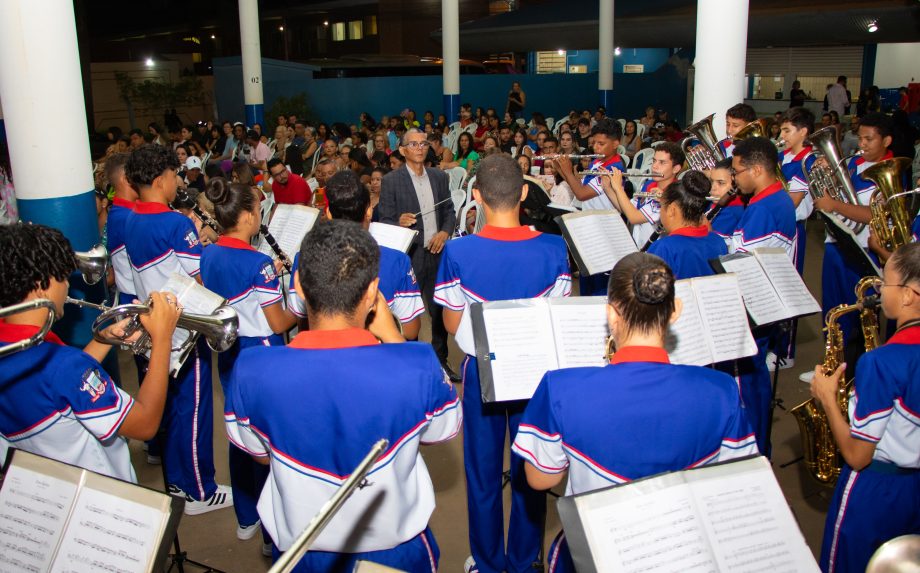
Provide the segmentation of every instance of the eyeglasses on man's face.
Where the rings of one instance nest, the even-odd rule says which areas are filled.
[[[750,170],[752,168],[746,168],[738,170],[731,168],[730,173],[732,177],[733,178],[737,177],[737,175],[741,174]]]
[[[430,145],[429,141],[409,141],[404,146],[410,149],[414,150],[423,149],[427,149]]]

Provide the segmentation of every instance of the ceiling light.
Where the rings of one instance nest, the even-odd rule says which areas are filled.
[[[213,34],[209,37],[212,39],[216,39],[216,35]]]
[[[872,20],[867,26],[867,30],[871,33],[875,33],[878,29],[878,25],[876,20]]]
[[[323,24],[325,26],[329,26],[329,22],[328,21],[324,21]]]
[[[561,49],[559,49],[558,48],[557,53],[560,56],[564,56],[565,54],[565,50]]]
[[[283,26],[279,26],[278,30],[282,32],[284,31],[284,27]]]
[[[145,65],[148,67],[153,67],[154,65],[154,60],[151,58],[147,58],[145,61]]]
[[[620,56],[621,54],[621,49],[618,47],[616,47],[614,51],[615,56]]]

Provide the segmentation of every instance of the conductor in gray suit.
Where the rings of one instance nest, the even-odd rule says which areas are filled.
[[[447,333],[442,320],[442,307],[433,302],[434,287],[442,250],[455,229],[456,217],[453,203],[450,199],[449,176],[439,169],[425,167],[424,162],[427,155],[429,144],[424,133],[417,129],[410,129],[403,136],[399,148],[406,161],[404,166],[386,175],[382,181],[379,204],[379,222],[410,228],[418,231],[408,252],[432,325],[432,345],[443,367],[453,381],[459,381],[459,377],[448,365]]]

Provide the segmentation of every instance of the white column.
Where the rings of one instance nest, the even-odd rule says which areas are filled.
[[[744,79],[745,71],[749,4],[749,0],[698,0],[697,11],[696,46],[693,112],[692,119],[693,123],[714,112],[713,126],[720,137],[724,137],[725,111],[733,105],[743,102],[745,91]]]
[[[460,101],[459,52],[459,0],[442,0],[442,56],[443,94],[443,110],[448,122],[452,123],[458,119]]]
[[[263,91],[258,4],[257,0],[239,0],[239,10],[241,41],[243,84],[246,125],[251,127],[255,123],[261,123],[264,128]]]
[[[599,42],[598,46],[599,59],[598,76],[599,104],[604,106],[607,110],[611,112],[614,68],[614,0],[599,0]]]

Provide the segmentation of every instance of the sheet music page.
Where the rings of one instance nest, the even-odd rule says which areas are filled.
[[[619,213],[612,210],[607,211],[590,211],[563,215],[562,219],[576,249],[591,275],[609,272],[618,261],[627,254],[639,251]]]
[[[756,469],[738,472],[733,471],[728,475],[705,475],[719,473],[737,464],[730,464],[686,472],[693,496],[718,564],[718,571],[733,572],[768,571],[772,573],[817,572],[818,568],[782,493],[771,468],[763,457],[739,463]]]
[[[270,223],[268,227],[270,232],[283,252],[292,260],[299,250],[304,237],[312,228],[318,218],[320,213],[318,209],[301,205],[280,204],[276,207]],[[259,247],[259,251],[273,258],[276,256],[264,238]]]
[[[665,342],[665,346],[672,363],[677,364],[703,366],[713,363],[712,353],[700,313],[699,304],[690,279],[675,281],[675,296],[683,302],[683,310],[677,321],[669,327]]]
[[[770,278],[781,299],[789,311],[790,316],[797,316],[821,312],[821,307],[810,292],[783,249],[755,249],[754,254]]]
[[[165,514],[153,507],[91,488],[84,488],[79,495],[67,531],[67,535],[61,545],[51,572],[56,573],[111,571],[144,573],[158,548],[159,538]]]
[[[483,317],[491,354],[491,363],[496,401],[507,401],[531,398],[544,373],[558,368],[551,321],[547,305],[543,299],[535,299],[513,308],[496,308],[490,303],[484,303]],[[508,301],[504,301],[498,305],[504,306]]]
[[[418,233],[418,231],[404,227],[376,222],[371,222],[368,231],[376,241],[380,245],[406,253],[411,245],[413,239]]]
[[[788,317],[788,313],[769,279],[757,259],[751,255],[738,256],[734,255],[720,258],[723,268],[728,272],[735,273],[737,276],[745,306],[748,313],[756,325],[763,325],[779,321]]]
[[[0,495],[0,571],[48,571],[52,563],[55,549],[60,539],[77,492],[78,484],[16,465],[15,460],[6,475]]]
[[[606,296],[548,299],[559,368],[564,368],[605,365],[604,355],[606,348],[606,340],[609,334],[606,313]]]
[[[578,503],[578,508],[597,571],[615,571],[628,573],[649,572],[667,572],[710,573],[718,570],[700,518],[696,514],[693,500],[686,484],[676,483],[662,488],[654,487],[646,494],[605,495],[620,488],[606,491],[591,502]]]
[[[712,355],[713,362],[720,362],[750,356],[757,353],[757,346],[750,329],[747,315],[736,275],[731,273],[692,279],[692,285],[697,301]]]

